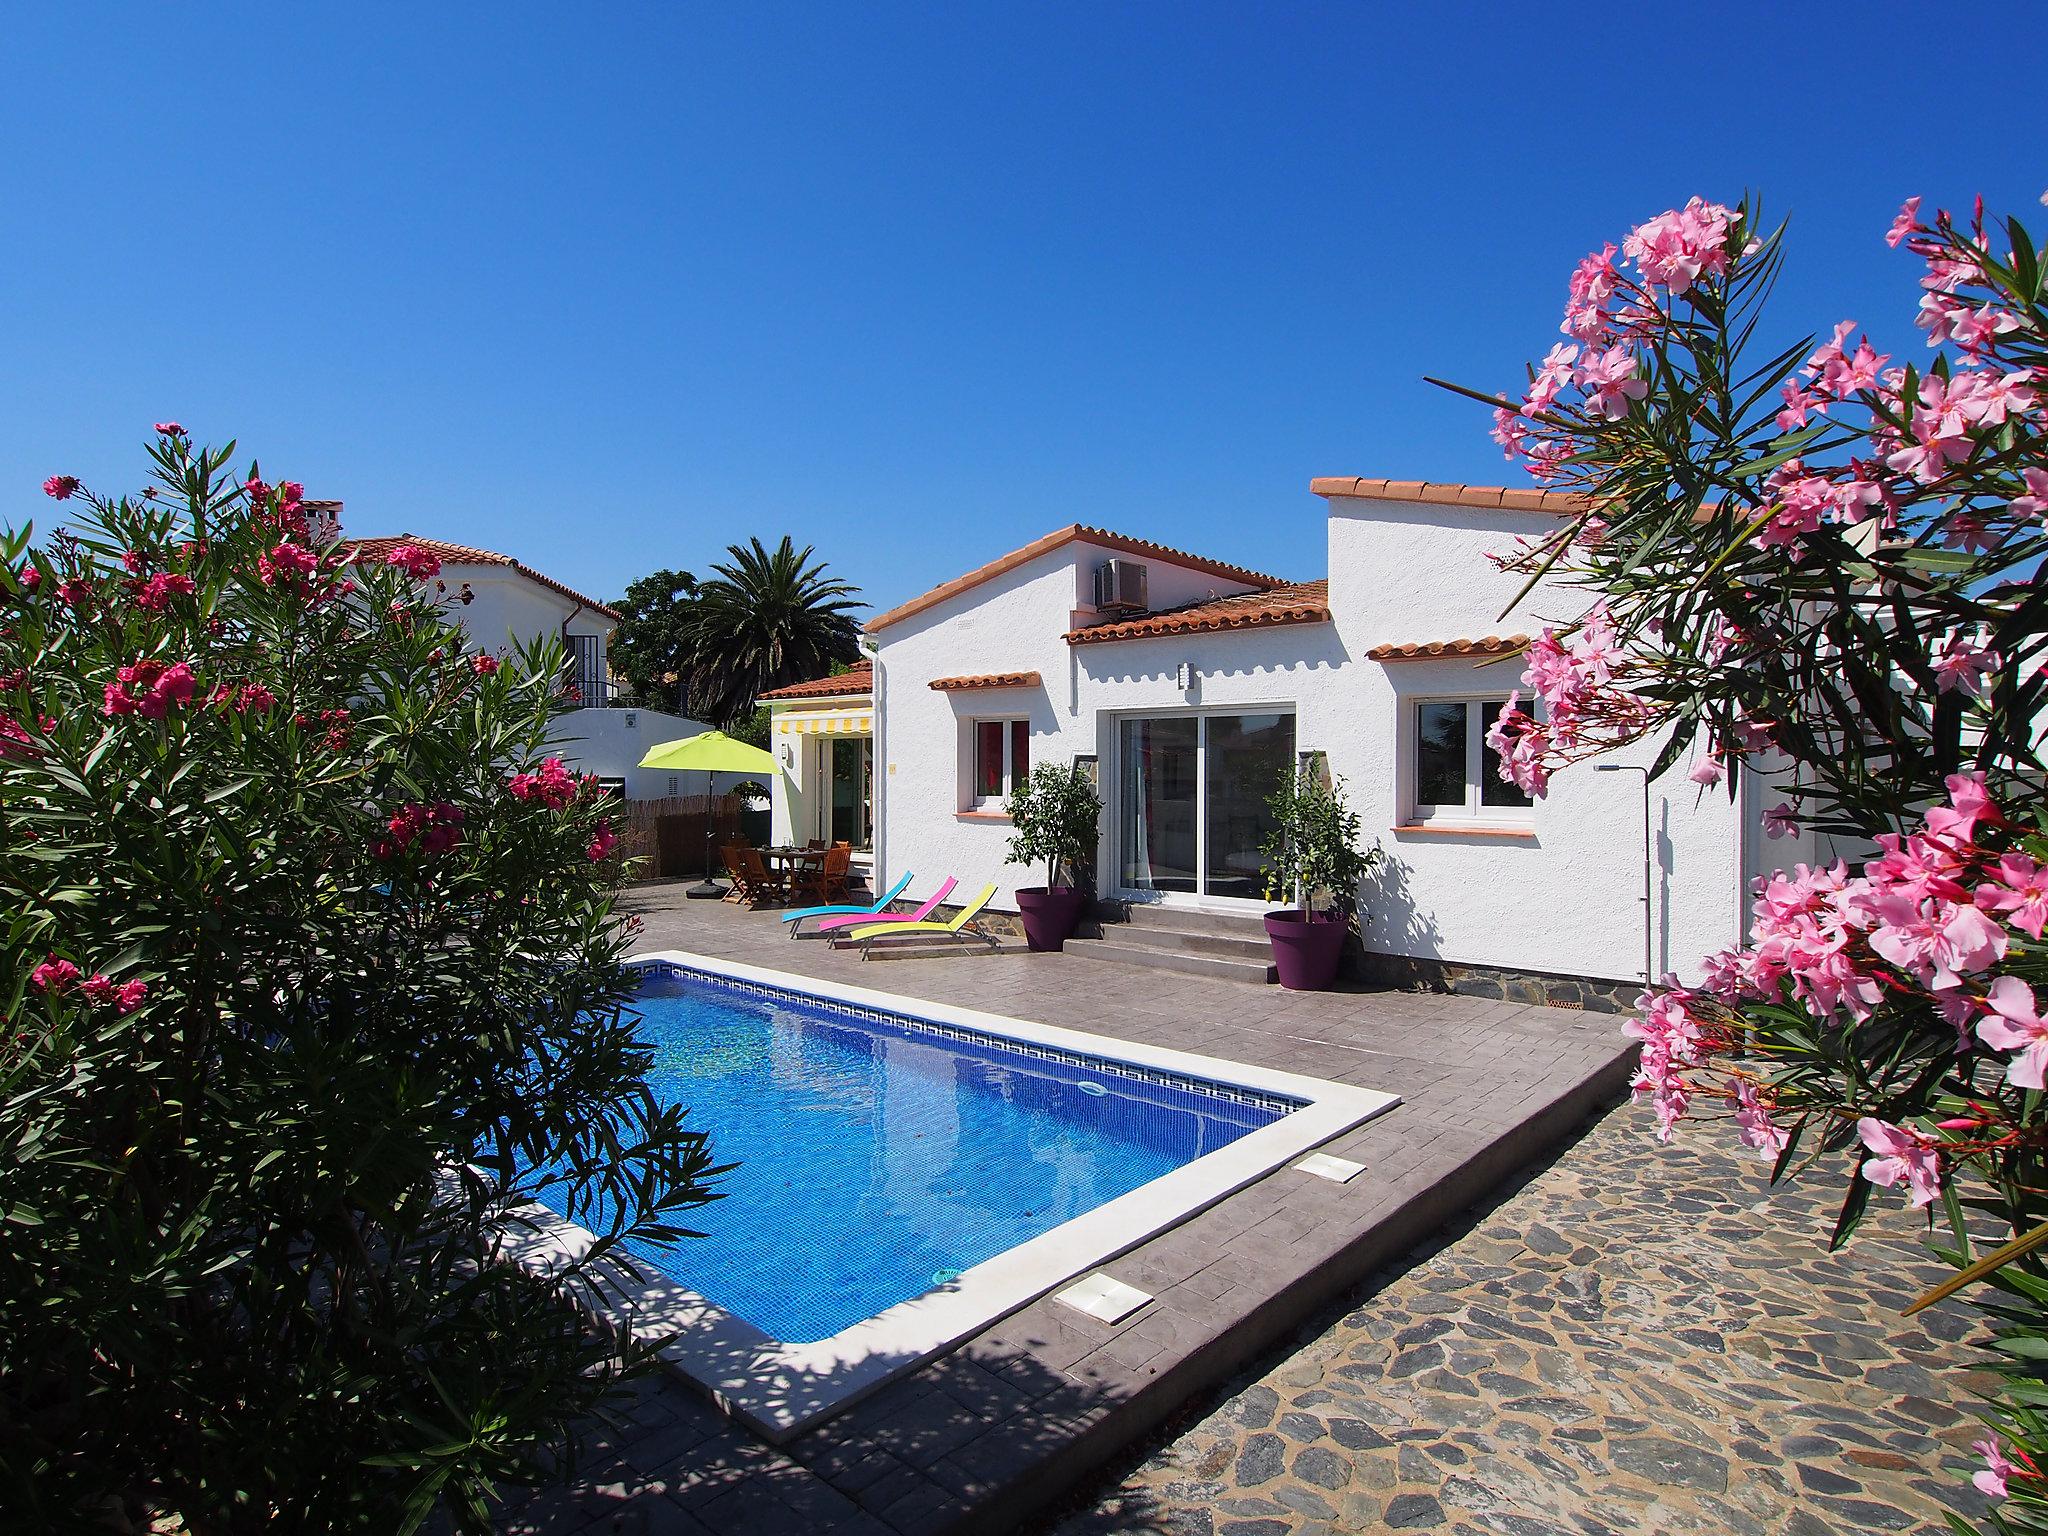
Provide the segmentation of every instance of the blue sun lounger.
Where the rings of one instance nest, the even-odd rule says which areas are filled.
[[[790,936],[795,937],[802,921],[808,918],[834,916],[867,916],[880,914],[907,889],[914,876],[907,871],[891,889],[871,905],[845,904],[815,906],[783,914],[780,919],[790,925]]]

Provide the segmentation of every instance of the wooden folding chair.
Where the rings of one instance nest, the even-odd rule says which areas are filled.
[[[849,896],[847,874],[850,861],[850,850],[842,846],[826,850],[821,862],[798,871],[793,890],[793,899],[810,898],[822,904],[845,902]]]
[[[744,899],[750,909],[769,904],[782,904],[783,890],[781,879],[769,870],[759,851],[751,847],[744,847],[739,850],[739,858],[747,884],[747,889]]]
[[[748,898],[749,877],[740,857],[740,845],[728,845],[719,850],[730,886],[723,897],[723,901],[745,904]]]

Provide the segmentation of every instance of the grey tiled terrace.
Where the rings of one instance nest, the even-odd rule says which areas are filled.
[[[1108,1327],[1044,1298],[779,1449],[765,1445],[671,1379],[645,1385],[621,1434],[602,1438],[571,1489],[546,1494],[505,1522],[504,1530],[898,1534],[1023,1527],[1195,1394],[1224,1380],[1332,1298],[1496,1188],[1616,1095],[1627,1068],[1614,1018],[1477,999],[1382,991],[1305,994],[1106,964],[1086,955],[971,954],[869,963],[815,941],[789,941],[772,915],[684,900],[681,885],[649,885],[627,898],[646,925],[638,948],[686,950],[1393,1092],[1403,1104],[1321,1149],[1366,1164],[1368,1173],[1341,1186],[1285,1167],[1100,1268],[1156,1297],[1122,1324]]]

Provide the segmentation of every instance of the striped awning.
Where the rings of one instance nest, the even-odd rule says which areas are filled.
[[[871,705],[840,709],[821,709],[785,712],[776,717],[775,727],[777,734],[790,736],[823,734],[830,735],[873,735],[873,713]]]

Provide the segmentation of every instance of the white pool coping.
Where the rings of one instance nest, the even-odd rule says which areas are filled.
[[[637,1281],[607,1264],[604,1291],[586,1299],[601,1319],[642,1339],[663,1340],[664,1362],[773,1444],[783,1442],[1072,1279],[1136,1247],[1399,1102],[1395,1095],[1214,1058],[681,951],[653,951],[629,957],[628,964],[664,962],[861,1007],[1302,1101],[1302,1107],[1158,1178],[963,1271],[952,1281],[812,1343],[784,1343],[644,1265]],[[508,1243],[511,1258],[533,1269],[550,1269],[587,1251],[593,1235],[543,1206],[521,1212],[533,1228]]]

